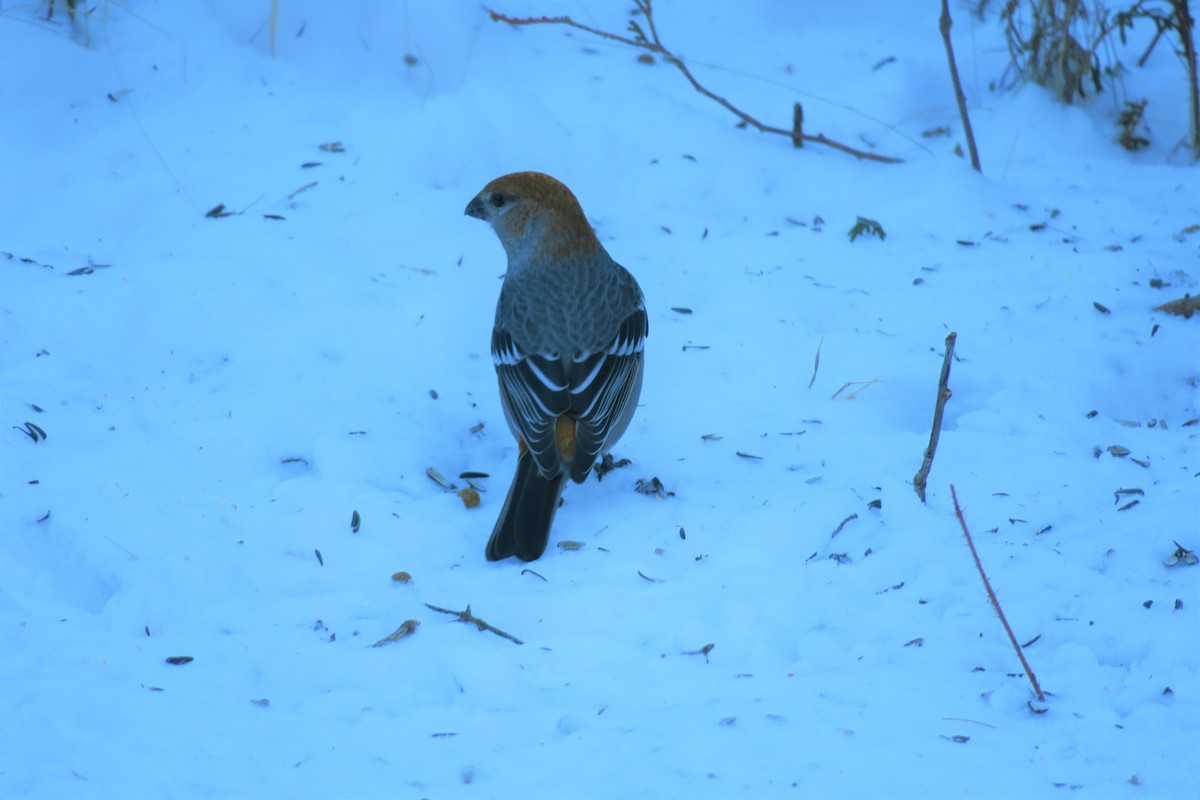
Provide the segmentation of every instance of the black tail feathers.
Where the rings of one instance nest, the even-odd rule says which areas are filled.
[[[487,560],[496,561],[515,555],[523,561],[534,561],[542,555],[547,545],[552,522],[568,475],[564,472],[552,478],[545,478],[538,471],[534,460],[527,450],[519,456],[516,474],[486,549]]]

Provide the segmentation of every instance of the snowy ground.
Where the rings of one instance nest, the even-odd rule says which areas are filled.
[[[1200,175],[1174,147],[1187,134],[1182,69],[1165,46],[1125,81],[1131,97],[1148,96],[1152,147],[1134,155],[1117,146],[1111,93],[1084,107],[1060,107],[1038,89],[993,93],[1006,56],[997,26],[956,5],[955,39],[983,160],[982,177],[952,152],[962,141],[932,3],[921,13],[898,3],[660,3],[658,31],[707,85],[765,121],[787,126],[793,101],[804,102],[808,130],[906,160],[891,167],[741,129],[667,64],[639,64],[630,49],[560,27],[492,24],[477,4],[281,2],[273,58],[266,2],[103,2],[77,30],[41,2],[0,6],[0,84],[5,116],[0,181],[0,789],[2,797],[1199,797],[1200,569],[1163,565],[1177,545],[1199,546],[1200,425],[1200,324],[1151,310],[1198,287]],[[652,313],[643,406],[616,454],[633,464],[566,493],[546,558],[487,564],[482,553],[515,463],[487,348],[504,255],[489,229],[461,212],[492,177],[527,168],[551,173],[573,187],[610,252],[639,278]],[[944,338],[958,332],[949,404],[925,506],[910,486],[928,438]],[[998,596],[1048,698],[1039,703],[987,599],[952,509],[953,482]],[[630,3],[495,0],[512,14],[568,13],[598,28],[623,31]],[[463,471],[485,472],[481,506],[471,509],[425,474],[430,466],[461,488]],[[471,611],[524,644],[461,623],[424,605]],[[888,238],[847,238],[858,215],[880,222]],[[421,622],[412,636],[371,648],[410,618]],[[635,482],[655,476],[670,495],[638,495]],[[237,215],[205,218],[218,203]]]

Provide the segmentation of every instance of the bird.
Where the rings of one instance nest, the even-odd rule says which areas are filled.
[[[516,473],[485,550],[488,561],[499,561],[514,555],[526,563],[542,556],[567,479],[583,483],[600,454],[608,453],[629,426],[641,394],[648,320],[643,293],[634,276],[607,254],[571,189],[549,175],[527,171],[504,175],[491,181],[466,205],[465,214],[489,223],[506,251],[507,265],[496,308],[491,347],[504,416],[519,445]]]

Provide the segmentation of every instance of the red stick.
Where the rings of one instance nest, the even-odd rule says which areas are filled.
[[[985,587],[990,600],[1005,629],[1025,671],[1031,682],[1039,701],[1044,702],[1045,698],[1038,682],[1009,624],[986,575],[973,541],[957,498],[955,488],[952,483],[950,488],[957,518],[960,523],[976,565]]]

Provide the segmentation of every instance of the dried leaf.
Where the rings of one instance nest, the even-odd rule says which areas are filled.
[[[414,633],[420,624],[420,621],[415,619],[409,619],[404,622],[392,633],[371,645],[371,647],[376,648],[397,641]]]
[[[848,233],[850,241],[853,242],[861,235],[867,234],[875,236],[881,240],[886,239],[886,233],[878,221],[858,216],[855,224]]]
[[[1183,566],[1194,566],[1198,561],[1197,556],[1194,552],[1181,545],[1177,542],[1173,542],[1176,546],[1176,550],[1166,559],[1164,563],[1166,567]]]
[[[37,443],[48,438],[44,430],[35,424],[28,421],[24,423],[24,427],[13,426],[14,429],[19,431],[27,436],[35,443]]]
[[[660,497],[673,497],[675,493],[666,490],[660,479],[655,476],[648,480],[642,479],[638,479],[635,485],[635,490],[639,493]]]
[[[1154,310],[1163,312],[1189,319],[1198,311],[1200,311],[1200,295],[1194,296],[1186,294],[1184,297],[1164,304],[1157,307]]]

